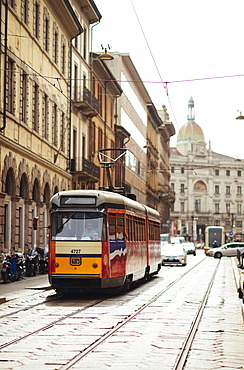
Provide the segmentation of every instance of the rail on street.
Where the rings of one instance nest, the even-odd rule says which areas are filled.
[[[243,346],[244,340],[243,303],[238,297],[237,288],[238,273],[236,257],[210,258],[205,255],[202,250],[197,250],[197,256],[189,255],[187,266],[163,266],[159,273],[147,282],[138,284],[126,293],[107,294],[100,292],[81,293],[73,295],[60,295],[50,288],[46,276],[31,278],[11,284],[0,284],[1,290],[0,298],[5,296],[0,307],[1,332],[0,337],[0,369],[7,369],[108,369],[152,369],[175,370],[184,369],[188,370],[205,369],[244,369],[244,355]]]

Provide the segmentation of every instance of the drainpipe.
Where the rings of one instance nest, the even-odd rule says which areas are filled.
[[[8,19],[8,0],[6,0],[5,5],[5,37],[4,56],[4,81],[3,88],[5,88],[7,80],[7,37]],[[4,99],[3,121],[3,125],[0,129],[0,132],[4,130],[6,127],[6,108],[7,100],[6,91],[4,94]]]

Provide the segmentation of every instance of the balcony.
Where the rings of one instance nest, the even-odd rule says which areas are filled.
[[[89,181],[96,182],[100,180],[100,167],[96,166],[93,162],[90,161],[85,158],[73,158],[75,159],[71,159],[70,166],[70,170],[73,176],[73,177],[78,178],[78,181]]]
[[[99,113],[99,101],[93,96],[91,92],[88,88],[84,87],[83,89],[83,93],[81,93],[81,96],[75,96],[73,103],[75,107],[82,111],[83,114],[90,118],[97,116]],[[77,95],[79,94],[74,94]]]

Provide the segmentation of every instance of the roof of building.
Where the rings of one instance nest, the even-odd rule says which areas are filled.
[[[182,141],[190,141],[188,140],[195,141],[205,141],[204,134],[201,128],[196,122],[191,120],[192,121],[189,121],[180,128],[177,138],[177,142]]]

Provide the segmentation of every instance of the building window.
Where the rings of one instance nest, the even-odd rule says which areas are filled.
[[[185,203],[183,202],[181,202],[181,212],[185,212]]]
[[[241,170],[238,170],[237,172],[237,176],[240,177],[241,177]]]
[[[174,192],[175,186],[175,184],[173,183],[171,183],[170,188],[172,189],[170,190]]]
[[[215,185],[215,194],[220,194],[219,189],[219,185]]]
[[[87,53],[87,30],[88,29],[84,28],[83,33],[83,56],[86,61]]]
[[[219,169],[216,169],[215,172],[215,176],[219,176]]]
[[[7,103],[6,107],[7,111],[13,114],[14,114],[14,62],[10,59],[8,58],[8,64],[6,73],[7,77],[6,84],[6,97]]]
[[[200,199],[196,199],[194,202],[194,208],[196,212],[201,212],[201,200]]]
[[[230,204],[228,203],[226,203],[226,212],[229,216],[230,212]]]
[[[99,109],[99,113],[102,118],[103,115],[103,94],[101,85],[98,85],[98,93]]]
[[[26,123],[27,123],[27,100],[28,96],[27,87],[27,75],[22,70],[21,74],[20,87],[20,120],[21,120]]]
[[[171,204],[171,210],[170,208],[171,212],[174,212],[174,204],[175,203]]]
[[[102,149],[103,147],[103,133],[101,128],[99,128],[98,131],[98,149]]]
[[[21,7],[21,9],[22,19],[25,24],[29,23],[28,22],[28,4],[29,0],[22,0]]]
[[[242,187],[241,186],[237,186],[237,195],[241,195],[242,193]]]
[[[39,87],[34,81],[33,86],[33,94],[32,103],[33,107],[32,116],[32,126],[33,130],[37,131],[38,133],[39,129]]]
[[[58,28],[56,24],[54,22],[53,31],[53,60],[56,65],[58,64],[58,55],[59,45]]]
[[[54,146],[58,146],[58,121],[57,116],[58,118],[58,111],[57,106],[54,102],[53,104],[52,118],[53,134],[53,144]]]
[[[9,7],[10,5],[13,9],[15,5],[15,1],[13,0],[9,0],[8,5],[9,3]]]
[[[49,47],[50,29],[50,22],[49,15],[46,8],[45,7],[44,11],[43,32],[43,37],[44,49],[47,53],[49,51]]]
[[[175,172],[175,168],[173,167],[171,167],[171,173],[174,173]]]
[[[61,151],[65,152],[65,115],[63,111],[61,114],[61,121],[60,138],[60,147]]]
[[[184,167],[181,167],[181,173],[184,174],[185,172],[185,171]]]
[[[65,73],[66,57],[66,47],[64,38],[62,35],[62,39],[61,54],[61,71],[64,75]]]
[[[215,220],[214,222],[214,226],[220,226],[220,220]]]
[[[75,63],[74,68],[74,99],[75,101],[78,100],[78,67]]]
[[[226,170],[226,176],[230,176],[230,170]]]
[[[242,221],[236,221],[236,227],[241,228],[242,228]]]
[[[242,213],[242,204],[239,204],[238,202],[237,207],[237,213],[240,214]]]
[[[230,186],[226,186],[226,195],[230,195]]]
[[[184,193],[185,191],[185,185],[184,184],[180,184],[180,193]]]
[[[231,226],[231,221],[227,219],[226,221],[225,219],[225,225],[227,226]]]
[[[40,30],[40,7],[39,0],[36,0],[34,3],[34,24],[33,22],[34,26],[34,35],[37,39],[39,38]]]
[[[219,208],[220,210],[219,204],[220,203],[215,203],[215,213],[219,213]]]
[[[47,94],[44,93],[43,96],[43,137],[47,139],[48,139],[48,129],[49,129],[48,125],[49,111],[48,102],[48,98]]]

